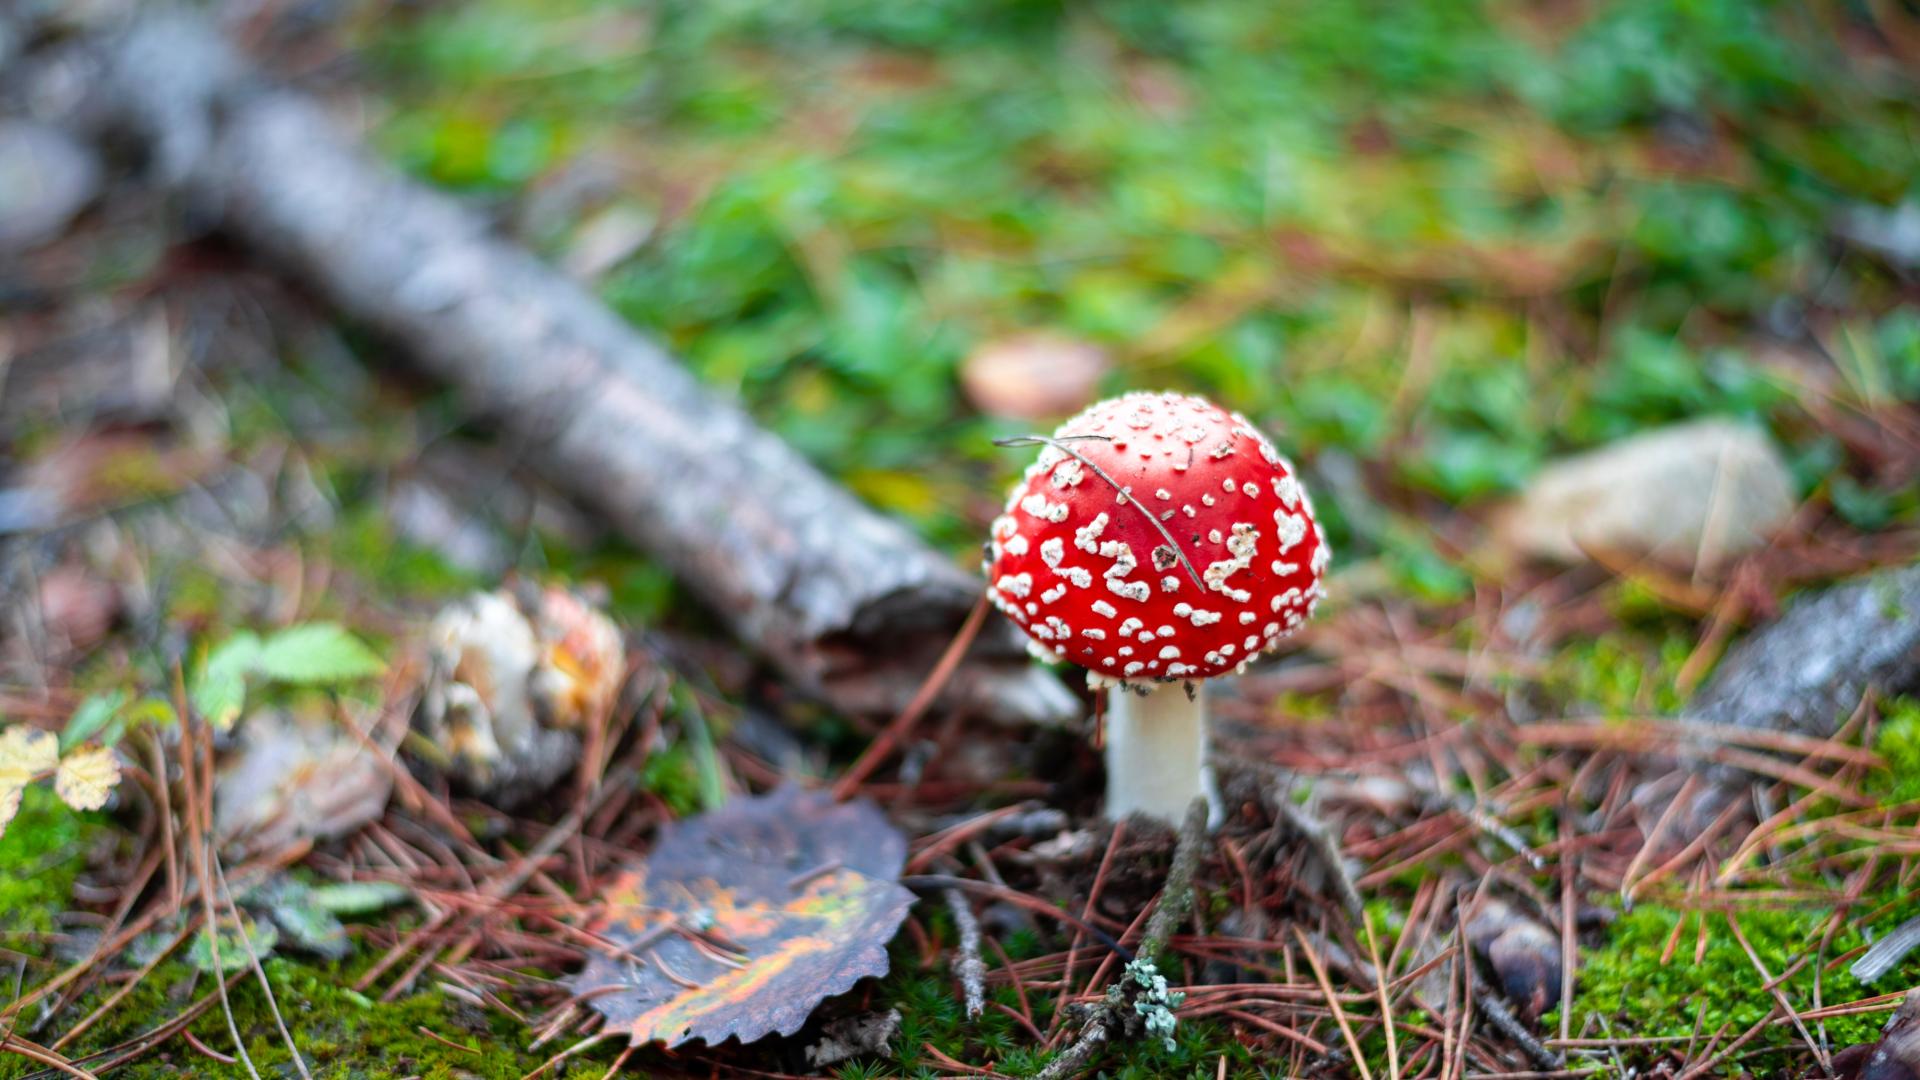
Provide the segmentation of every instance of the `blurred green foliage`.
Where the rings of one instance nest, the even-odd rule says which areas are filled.
[[[1899,270],[1839,239],[1847,214],[1920,198],[1914,83],[1863,1],[1814,6],[1746,0],[1599,0],[1593,3],[933,0],[891,5],[839,0],[480,0],[393,7],[367,0],[359,54],[386,106],[376,138],[409,171],[459,193],[557,261],[626,232],[591,276],[604,298],[851,488],[965,558],[1027,455],[993,448],[991,440],[1052,424],[984,415],[961,391],[965,359],[985,343],[1039,329],[1098,345],[1114,359],[1101,390],[1170,387],[1204,392],[1254,418],[1336,496],[1321,505],[1343,565],[1378,557],[1389,589],[1427,601],[1469,596],[1472,574],[1437,511],[1510,493],[1547,457],[1695,415],[1726,414],[1768,425],[1783,442],[1803,493],[1821,491],[1854,526],[1877,529],[1920,516],[1920,493],[1886,486],[1809,417],[1803,374],[1781,358],[1817,358],[1833,405],[1861,412],[1920,395],[1920,320]],[[1576,1007],[1640,1035],[1748,1023],[1770,1007],[1726,926],[1716,922],[1703,968],[1656,962],[1679,913],[1649,904],[1624,917],[1584,971]],[[1575,708],[1612,715],[1671,711],[1698,629],[1629,583],[1613,599],[1622,627],[1550,657],[1548,688]],[[892,1063],[842,1066],[841,1076],[920,1074],[938,1067],[926,1047],[1022,1075],[1041,1061],[1004,1012],[966,1021],[945,979],[903,963],[882,992],[908,1015]],[[580,555],[541,543],[545,563],[611,579],[624,609],[654,613],[673,606],[671,585],[620,551]],[[1223,1052],[1239,1075],[1259,1069],[1215,1028],[1182,1024],[1180,1052],[1117,1063],[1129,1075],[1208,1075]],[[1743,929],[1777,972],[1812,939],[1824,911],[1742,912]],[[680,749],[653,759],[647,782],[681,810],[699,802],[699,762]],[[1920,720],[1896,703],[1878,745],[1902,776],[1920,759]],[[1870,1035],[1870,1016],[1829,1024],[1838,1042]],[[1865,991],[1834,976],[1826,999]]]
[[[1308,3],[993,0],[882,5],[836,0],[616,3],[606,0],[482,0],[379,21],[367,41],[393,105],[383,141],[410,169],[488,202],[538,203],[591,161],[612,169],[611,199],[650,214],[655,228],[601,283],[606,296],[837,476],[957,550],[966,550],[1020,460],[989,441],[1035,424],[983,418],[959,397],[955,368],[980,343],[1023,328],[1051,329],[1101,344],[1118,358],[1105,389],[1172,386],[1207,392],[1249,414],[1307,460],[1331,446],[1378,465],[1412,492],[1465,501],[1512,490],[1545,455],[1679,417],[1719,411],[1767,420],[1790,396],[1749,355],[1756,327],[1844,294],[1893,394],[1920,393],[1913,313],[1875,320],[1897,295],[1885,270],[1830,243],[1835,217],[1856,204],[1888,205],[1917,193],[1911,77],[1864,45],[1875,33],[1865,9],[1710,0],[1627,0],[1595,5]],[[562,251],[595,207],[584,203],[532,227],[534,242]],[[1417,565],[1423,546],[1336,532],[1335,541]],[[1867,519],[1894,512],[1853,499]]]

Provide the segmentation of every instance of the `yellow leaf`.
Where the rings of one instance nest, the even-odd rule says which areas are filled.
[[[15,725],[0,732],[0,774],[17,771],[31,777],[53,770],[58,760],[58,738],[54,734],[24,725]]]
[[[105,805],[109,796],[120,780],[119,764],[112,751],[101,746],[77,750],[60,763],[55,779],[55,791],[72,809],[84,811],[98,809]]]
[[[10,786],[0,783],[0,835],[4,834],[7,825],[20,809],[23,787],[16,785]]]

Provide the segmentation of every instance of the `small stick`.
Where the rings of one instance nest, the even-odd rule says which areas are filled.
[[[533,1080],[547,1073],[564,1061],[586,1051],[615,1033],[610,1030],[603,1030],[582,1040],[563,1050],[547,1060],[534,1070],[524,1076],[520,1080]]]
[[[1332,880],[1333,891],[1351,918],[1359,918],[1363,912],[1364,904],[1356,884],[1348,871],[1338,844],[1325,824],[1317,817],[1293,803],[1283,787],[1275,793],[1274,800],[1278,814],[1287,827],[1304,839],[1326,868]]]
[[[838,801],[851,797],[898,743],[903,740],[920,716],[931,704],[952,676],[983,625],[988,606],[984,592],[980,597],[920,688],[895,718],[868,747],[833,787],[833,796]]]
[[[821,877],[831,874],[842,868],[843,863],[836,859],[795,875],[786,882],[787,888],[792,891],[798,891],[807,885]]]
[[[209,844],[207,861],[214,873],[220,890],[235,921],[235,926],[252,970],[259,982],[279,1034],[289,1051],[298,1072],[303,1080],[313,1079],[277,1004],[271,981],[267,975],[245,925],[245,919],[234,898],[216,851]]]
[[[1103,1005],[1097,1008],[1077,1039],[1057,1056],[1036,1076],[1035,1080],[1065,1080],[1079,1075],[1090,1068],[1096,1056],[1110,1037],[1107,1015],[1110,1011]]]
[[[1292,930],[1306,957],[1333,1016],[1353,1056],[1353,1060],[1364,1080],[1373,1080],[1371,1072],[1366,1063],[1365,1056],[1336,994],[1333,990],[1322,961],[1303,932],[1295,925]]]
[[[479,1049],[461,1044],[439,1034],[422,1024],[416,1026],[416,1030],[421,1034],[437,1042],[456,1050],[471,1054],[481,1054]]]
[[[1559,832],[1562,846],[1559,862],[1561,885],[1561,998],[1560,1037],[1563,1041],[1570,1038],[1575,996],[1578,951],[1576,933],[1577,912],[1575,890],[1578,873],[1576,865],[1577,854],[1569,849],[1573,838],[1573,827],[1569,818],[1570,806],[1564,801],[1559,809]],[[1675,922],[1675,943],[1682,923],[1682,919]]]
[[[1377,940],[1370,916],[1363,912],[1363,924],[1375,975],[1374,981],[1380,1004],[1385,1034],[1390,1080],[1402,1080],[1393,1011],[1388,992],[1390,973],[1383,968]]]
[[[947,889],[944,894],[944,899],[959,931],[959,939],[954,966],[964,991],[966,1015],[970,1019],[977,1018],[984,1011],[986,967],[980,955],[981,932],[970,906],[958,889]]]
[[[1482,1012],[1493,1026],[1519,1046],[1526,1055],[1540,1069],[1550,1071],[1566,1068],[1564,1058],[1541,1043],[1526,1026],[1519,1021],[1501,998],[1480,983],[1473,970],[1473,957],[1464,954],[1463,959],[1467,979],[1471,987],[1473,1004]]]
[[[176,856],[176,845],[170,785],[167,770],[167,761],[160,736],[150,730],[145,741],[153,763],[155,784],[157,790],[162,827],[167,888],[166,894],[174,911],[180,909],[182,898],[182,883]]]
[[[1850,967],[1850,973],[1863,984],[1872,984],[1884,976],[1920,944],[1920,916],[1902,924],[1873,944]]]
[[[1150,917],[1137,954],[1150,960],[1164,949],[1173,932],[1185,919],[1193,904],[1193,878],[1199,863],[1209,809],[1205,797],[1196,797],[1189,805],[1160,902]],[[1038,1074],[1034,1080],[1066,1080],[1087,1070],[1122,1022],[1112,1005],[1103,1000],[1089,1010],[1079,1036]]]
[[[1160,903],[1149,920],[1138,953],[1150,959],[1156,958],[1191,909],[1194,897],[1193,882],[1206,832],[1208,808],[1202,796],[1191,803],[1183,823]]]
[[[1143,504],[1132,496],[1129,489],[1121,485],[1097,465],[1063,442],[1068,441],[1035,434],[995,440],[993,445],[1005,448],[1012,448],[1043,444],[1069,456],[1082,464],[1115,491],[1121,503],[1135,505],[1146,519],[1159,533],[1178,558],[1196,587],[1204,593],[1207,587],[1180,545],[1163,523]],[[1088,435],[1068,437],[1075,440],[1111,441],[1107,436]]]
[[[0,1035],[0,1050],[4,1050],[40,1063],[80,1080],[98,1080],[97,1076],[56,1053],[28,1040],[14,1032],[10,1031]]]
[[[226,981],[217,976],[225,973],[218,942],[218,918],[213,896],[211,878],[208,870],[211,854],[211,839],[196,845],[195,853],[197,864],[196,870],[205,918],[203,932],[206,936],[209,952],[216,975],[215,984],[228,1030],[238,1056],[252,1080],[262,1080],[248,1054],[239,1033],[232,1009]]]

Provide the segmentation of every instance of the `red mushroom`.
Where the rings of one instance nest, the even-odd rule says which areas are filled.
[[[1206,702],[1191,683],[1241,668],[1303,624],[1320,600],[1330,550],[1292,467],[1248,421],[1201,398],[1169,393],[1134,393],[1094,404],[1059,428],[1011,494],[1004,513],[993,523],[987,556],[988,598],[1026,631],[1036,656],[1085,666],[1091,687],[1113,687],[1107,723],[1108,813],[1115,818],[1138,812],[1177,822],[1193,798],[1205,794],[1217,822],[1221,808],[1206,763]]]

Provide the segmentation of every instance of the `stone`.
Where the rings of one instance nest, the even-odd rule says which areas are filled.
[[[1787,522],[1797,505],[1792,477],[1778,450],[1764,432],[1729,419],[1710,418],[1644,432],[1608,446],[1546,465],[1496,523],[1496,534],[1503,547],[1523,555],[1567,563],[1583,561],[1589,551],[1604,551],[1705,570],[1764,545],[1770,534]]]
[[[99,191],[102,174],[95,154],[59,129],[38,122],[0,120],[0,252],[16,252],[34,248],[58,236]]]

